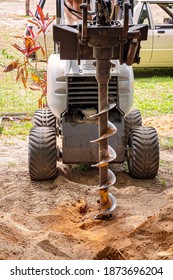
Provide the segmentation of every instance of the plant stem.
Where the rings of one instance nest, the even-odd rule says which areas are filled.
[[[46,35],[44,31],[43,35],[44,33],[44,41],[45,49],[46,61],[48,60],[47,46]]]
[[[34,67],[29,61],[28,59],[27,62],[27,63],[31,68],[35,70],[38,76],[39,76],[40,73],[38,69],[36,68],[38,67]]]

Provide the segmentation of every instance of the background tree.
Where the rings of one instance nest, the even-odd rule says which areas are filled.
[[[30,4],[30,0],[26,0],[25,3],[26,16],[29,16]]]

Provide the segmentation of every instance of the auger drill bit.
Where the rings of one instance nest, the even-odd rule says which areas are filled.
[[[93,33],[87,40],[87,27],[85,18],[87,13],[87,7],[85,3],[82,5],[83,15],[83,19],[82,38],[81,42],[85,44],[87,41],[89,46],[93,48],[93,56],[96,60],[96,78],[98,85],[98,113],[90,117],[98,118],[98,138],[90,142],[94,142],[98,143],[99,147],[99,162],[92,166],[97,166],[99,169],[99,185],[98,189],[100,194],[100,200],[101,204],[102,212],[95,217],[98,219],[108,219],[112,214],[116,207],[116,200],[110,192],[109,194],[108,188],[114,184],[116,180],[114,173],[108,168],[108,163],[112,161],[116,158],[116,152],[108,144],[108,138],[116,133],[117,129],[112,123],[108,121],[108,111],[116,106],[116,104],[108,104],[108,85],[110,78],[110,71],[112,64],[110,60],[113,54],[112,49],[114,43],[110,46],[108,41],[101,36]],[[110,16],[111,10],[111,4],[110,0],[98,0],[96,3],[96,25],[101,26],[110,26],[111,24]]]
[[[108,163],[112,161],[116,158],[116,153],[113,148],[108,145],[108,138],[116,133],[117,129],[108,119],[108,111],[116,106],[116,104],[109,105],[108,100],[108,85],[110,78],[110,74],[111,62],[107,59],[96,59],[96,77],[98,84],[98,114],[93,115],[92,117],[98,117],[98,132],[99,138],[91,141],[91,143],[97,142],[99,146],[99,162],[91,166],[95,166],[99,168],[99,185],[98,189],[100,194],[100,203],[101,201],[102,212],[97,215],[95,219],[105,219],[109,218],[112,214],[116,207],[116,200],[110,192],[109,194],[108,188],[114,184],[116,180],[114,173],[108,168]]]
[[[110,60],[115,56],[122,64],[123,58],[123,45],[127,40],[129,16],[129,4],[124,2],[124,21],[123,26],[117,22],[112,22],[110,18],[111,12],[111,0],[96,0],[96,20],[94,25],[87,25],[87,4],[85,3],[81,4],[83,19],[83,23],[79,30],[81,33],[79,41],[81,45],[87,45],[92,48],[93,53],[93,57],[96,61],[96,78],[98,85],[98,113],[90,117],[98,118],[98,139],[92,140],[91,143],[96,142],[99,146],[99,162],[92,166],[97,166],[99,169],[99,185],[98,189],[100,194],[101,209],[102,211],[95,217],[98,219],[107,219],[112,216],[112,214],[116,207],[116,200],[112,194],[107,190],[116,182],[116,178],[113,172],[108,168],[108,164],[116,159],[116,153],[112,147],[110,147],[108,141],[110,136],[116,133],[117,129],[108,119],[108,112],[116,106],[116,104],[109,104],[108,99],[108,86],[110,78],[111,78],[110,71],[112,64]]]

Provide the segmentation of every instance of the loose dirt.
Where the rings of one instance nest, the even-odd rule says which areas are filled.
[[[99,194],[95,190],[98,184],[98,169],[81,170],[80,166],[65,165],[59,161],[58,166],[58,176],[54,181],[31,182],[28,172],[28,138],[24,139],[20,137],[8,138],[2,134],[0,138],[0,259],[103,259],[173,259],[173,149],[160,149],[160,169],[157,177],[152,180],[141,180],[133,179],[128,175],[126,164],[116,165],[111,163],[110,167],[117,175],[117,182],[110,189],[111,193],[117,198],[117,208],[112,218],[108,221],[94,220],[95,215],[99,212]],[[22,16],[25,12],[24,1],[4,1],[0,1],[1,23],[1,32],[13,27],[19,27],[25,20]],[[173,114],[164,116],[145,119],[143,124],[153,126],[157,129],[161,141],[165,142],[165,137],[173,137]],[[32,11],[38,1],[32,1]],[[14,29],[10,30],[14,33]]]
[[[0,139],[0,253],[0,259],[173,259],[173,155],[172,150],[161,150],[161,162],[158,176],[152,180],[142,180],[132,179],[127,172],[125,164],[117,165],[112,163],[110,167],[117,175],[117,182],[109,189],[117,200],[117,208],[112,218],[108,221],[94,220],[95,215],[99,212],[99,194],[95,190],[98,184],[98,170],[90,168],[82,170],[76,165],[66,165],[60,162],[58,164],[58,178],[52,181],[31,182],[28,173],[27,143],[28,139],[16,138],[8,138],[2,135]],[[161,138],[163,126],[165,130],[164,137],[166,132],[173,138],[173,115],[161,117],[158,124],[157,117],[144,120],[144,124],[150,124],[155,125]]]

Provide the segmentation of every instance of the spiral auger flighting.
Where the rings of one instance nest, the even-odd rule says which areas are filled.
[[[100,199],[102,210],[102,212],[97,215],[95,219],[106,219],[110,218],[112,214],[116,207],[116,200],[112,194],[108,190],[109,187],[113,185],[116,181],[116,176],[108,167],[109,162],[113,161],[116,157],[116,153],[112,147],[108,143],[108,138],[115,134],[117,130],[113,123],[108,120],[108,111],[114,108],[117,104],[108,104],[108,83],[110,79],[110,70],[111,64],[109,59],[96,59],[96,77],[98,84],[98,113],[90,117],[98,118],[98,133],[99,137],[96,139],[91,141],[91,143],[98,143],[99,147],[99,162],[91,166],[95,166],[99,168],[99,185],[98,189],[100,194]]]

